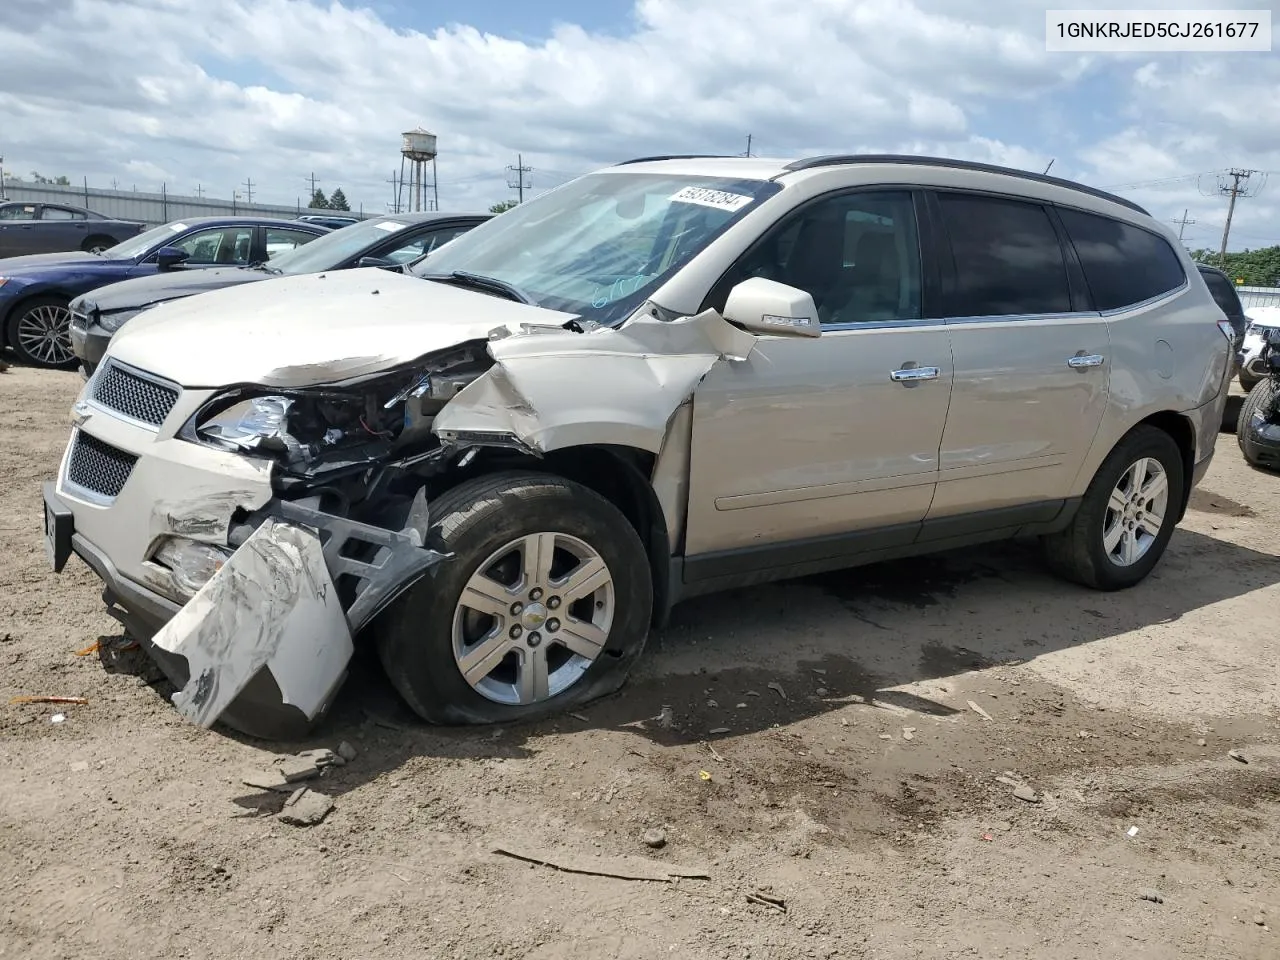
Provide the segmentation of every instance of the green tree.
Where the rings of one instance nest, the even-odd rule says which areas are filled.
[[[339,186],[333,191],[328,200],[328,207],[333,210],[350,211],[349,205],[342,190]]]
[[[1224,262],[1217,252],[1204,249],[1192,251],[1192,257],[1198,262],[1220,268],[1237,284],[1251,286],[1280,286],[1280,245],[1251,250],[1227,252]]]
[[[496,214],[500,214],[518,205],[518,202],[514,200],[506,200],[494,204],[489,208],[490,212]]]
[[[321,189],[317,188],[314,193],[308,205],[309,209],[330,209],[330,201],[326,198],[324,193]]]

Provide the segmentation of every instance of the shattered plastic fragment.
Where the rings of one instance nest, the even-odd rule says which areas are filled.
[[[328,702],[343,678],[353,650],[349,627],[325,563],[318,536],[303,527],[267,519],[153,639],[160,648],[187,658],[191,679],[172,699],[183,716],[202,727],[210,727],[260,670],[269,669],[286,703],[297,707],[310,721]]]

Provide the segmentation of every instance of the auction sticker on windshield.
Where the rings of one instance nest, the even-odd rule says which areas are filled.
[[[374,228],[388,232],[394,232],[403,229],[405,224],[399,223],[392,221],[384,221],[376,224]]]
[[[672,202],[683,202],[701,205],[731,212],[736,212],[753,201],[751,196],[700,187],[688,186],[679,191],[670,198]]]
[[[178,232],[187,229],[187,224],[179,222],[168,225],[171,232]]]

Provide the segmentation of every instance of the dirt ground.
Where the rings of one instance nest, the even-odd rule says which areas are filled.
[[[575,716],[533,727],[450,731],[415,724],[365,658],[313,743],[274,745],[187,725],[166,700],[171,690],[122,642],[89,569],[74,558],[62,576],[49,574],[41,543],[39,482],[55,474],[80,377],[12,367],[0,381],[0,857],[0,958],[343,958],[349,960],[713,958],[1075,958],[1275,960],[1280,954],[1280,650],[1275,623],[1280,600],[1280,477],[1249,470],[1229,433],[1157,573],[1136,590],[1104,596],[1053,580],[1028,550],[1009,545],[851,571],[702,599],[680,607],[622,693]],[[244,786],[241,778],[286,754],[349,741],[359,756],[307,784],[336,803],[320,825],[294,827],[278,817],[285,795]],[[706,878],[623,879],[559,870],[493,852],[496,847],[569,868],[625,872],[646,864]],[[88,706],[11,705],[14,695],[86,696]],[[667,838],[657,850],[642,840],[654,828]],[[101,639],[105,652],[76,656]]]

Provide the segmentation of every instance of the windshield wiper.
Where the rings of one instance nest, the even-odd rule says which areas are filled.
[[[536,304],[533,298],[519,288],[503,280],[465,271],[454,271],[447,274],[424,274],[420,276],[424,279],[447,283],[451,282],[484,290],[500,293],[514,301],[530,305]]]

